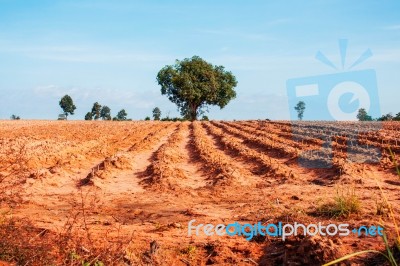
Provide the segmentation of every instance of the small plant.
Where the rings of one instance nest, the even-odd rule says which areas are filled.
[[[97,260],[89,262],[82,259],[78,254],[74,251],[70,253],[71,264],[75,263],[74,262],[79,264],[83,266],[104,266],[104,263],[101,261]]]
[[[400,177],[400,170],[399,165],[396,159],[395,153],[389,148],[389,150],[391,157],[393,163],[396,170],[398,176]]]
[[[191,257],[190,258],[195,256],[196,250],[197,252],[196,246],[188,245],[190,246],[188,246],[185,248],[181,249],[181,253],[189,256],[187,257]]]
[[[332,217],[347,217],[353,213],[358,213],[360,210],[360,202],[356,194],[354,189],[345,190],[341,189],[338,189],[335,197],[333,202],[326,203],[318,208],[318,212],[326,214]]]
[[[162,228],[162,224],[161,224],[157,222],[158,223],[154,223],[156,224],[154,225],[156,230],[160,230]]]
[[[389,208],[388,203],[387,205],[386,201],[382,200],[376,200],[376,215],[384,216],[388,216]]]
[[[396,237],[393,247],[389,244],[387,237],[386,229],[381,222],[381,224],[384,228],[383,234],[382,238],[385,246],[386,251],[385,253],[377,250],[366,250],[352,253],[340,258],[323,265],[324,266],[328,266],[338,264],[338,263],[349,259],[357,256],[369,253],[375,253],[379,254],[392,266],[398,266],[398,259],[395,258],[394,253],[394,249],[397,249],[400,253],[400,232],[395,218],[393,209],[386,196],[382,188],[377,180],[376,181],[381,192],[384,203],[388,210],[389,218],[391,218],[395,229]],[[396,160],[395,155],[389,147],[390,156],[400,179],[400,170]]]

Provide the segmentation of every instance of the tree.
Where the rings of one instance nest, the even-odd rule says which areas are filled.
[[[389,113],[385,115],[382,115],[381,117],[376,120],[378,121],[390,121],[394,120],[395,117],[391,114],[393,113]]]
[[[101,107],[103,107],[97,102],[96,101],[93,105],[91,113],[93,118],[96,120],[100,118],[101,111]]]
[[[127,120],[127,114],[125,110],[123,109],[119,111],[116,117],[118,121],[119,120]]]
[[[152,112],[153,112],[153,116],[154,120],[160,120],[161,114],[161,110],[157,107],[155,107]]]
[[[144,120],[146,121],[150,121],[151,120],[149,116],[146,116]]]
[[[203,115],[201,119],[203,121],[209,121],[209,120],[208,116],[204,115]]]
[[[295,107],[293,108],[297,111],[299,120],[302,120],[303,118],[304,112],[306,107],[304,102],[303,101],[299,101]]]
[[[73,115],[76,108],[76,107],[73,103],[73,102],[72,98],[68,95],[64,95],[66,96],[62,97],[59,103],[60,107],[62,108],[64,113],[66,117],[68,117],[68,113],[69,114]]]
[[[15,115],[14,113],[13,115],[11,115],[10,119],[13,120],[20,120],[20,117]]]
[[[357,119],[360,121],[372,121],[372,117],[368,115],[367,111],[363,108],[361,108],[358,110]]]
[[[400,112],[398,113],[397,113],[395,117],[392,119],[395,121],[400,121]]]
[[[93,118],[92,114],[93,113],[89,112],[85,115],[85,118],[83,119],[88,120],[92,120]]]
[[[100,117],[104,120],[111,120],[111,109],[107,106],[103,106],[101,109],[100,113]]]
[[[225,70],[223,66],[214,66],[196,55],[191,58],[187,58],[181,61],[177,60],[175,65],[167,65],[158,72],[157,79],[158,83],[161,87],[161,95],[167,95],[169,100],[177,105],[178,109],[182,115],[190,120],[196,120],[199,115],[204,113],[204,109],[209,105],[217,105],[222,109],[228,104],[230,100],[234,99],[236,95],[234,88],[237,84],[235,76],[230,72]]]

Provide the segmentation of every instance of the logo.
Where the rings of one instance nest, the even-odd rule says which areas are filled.
[[[295,222],[294,224],[282,223],[283,222],[273,223],[268,223],[268,224],[260,222],[253,224],[246,223],[242,224],[236,222],[225,225],[226,224],[193,224],[197,221],[193,219],[188,222],[188,236],[196,235],[197,236],[203,234],[207,236],[242,236],[248,241],[252,240],[255,236],[265,236],[280,237],[283,241],[291,236],[296,236],[300,235],[309,236],[319,235],[324,236],[347,236],[351,234],[358,236],[362,235],[375,237],[378,236],[383,236],[384,227],[379,226],[365,226],[355,227],[351,230],[349,224],[332,224],[324,225],[320,222],[317,224],[309,224],[307,225]]]
[[[290,117],[292,121],[302,118],[303,114],[300,117],[296,106],[299,102],[303,102],[305,106],[303,109],[305,120],[321,121],[356,121],[359,108],[364,108],[370,117],[380,117],[380,109],[376,73],[374,69],[356,70],[351,70],[372,56],[372,51],[368,49],[360,55],[358,59],[347,68],[346,58],[348,41],[344,39],[339,40],[339,46],[341,61],[341,69],[325,56],[322,52],[318,51],[315,58],[324,64],[339,72],[330,74],[289,79],[286,84],[290,111]],[[380,129],[380,123],[376,122],[372,122],[368,127],[357,127],[357,134],[347,134],[347,160],[354,162],[376,162],[380,156],[380,151],[375,147],[365,147],[358,144],[358,134],[365,132],[376,131]],[[309,168],[328,168],[332,167],[332,134],[321,134],[320,138],[325,141],[320,150],[304,152],[299,158],[299,163],[303,166]],[[302,129],[301,123],[294,122],[292,125],[292,130],[295,141],[301,141]],[[312,162],[303,158],[307,158],[309,154],[318,154],[326,159]],[[354,130],[351,126],[349,129]],[[368,149],[368,153],[364,152]]]

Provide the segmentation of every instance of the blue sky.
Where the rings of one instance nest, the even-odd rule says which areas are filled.
[[[164,115],[178,116],[176,107],[160,94],[160,88],[156,81],[157,72],[165,65],[174,63],[176,59],[181,59],[197,55],[216,65],[223,65],[237,77],[237,98],[233,100],[224,109],[210,108],[209,117],[215,119],[289,119],[289,109],[286,88],[286,80],[293,78],[337,73],[344,70],[331,69],[314,58],[317,51],[323,52],[333,63],[340,65],[338,39],[349,39],[346,62],[354,62],[367,48],[371,49],[373,56],[352,70],[374,69],[377,76],[381,113],[400,112],[398,101],[400,78],[400,1],[175,1],[44,1],[0,0],[0,119],[8,119],[12,113],[27,119],[54,119],[61,112],[58,102],[63,95],[70,94],[78,108],[71,119],[82,119],[96,101],[111,108],[113,116],[124,107],[130,117],[137,120],[151,115],[152,108],[159,106]]]

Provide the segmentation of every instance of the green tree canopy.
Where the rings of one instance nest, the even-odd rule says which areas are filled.
[[[64,95],[66,96],[62,97],[59,103],[60,107],[62,108],[64,113],[67,118],[69,113],[70,114],[73,115],[76,108],[76,107],[73,102],[72,98],[68,95]]]
[[[299,120],[302,120],[304,115],[304,113],[306,106],[304,101],[299,101],[295,107],[293,108],[297,111]]]
[[[367,112],[364,108],[360,108],[358,111],[357,118],[360,121],[372,121],[372,117],[370,115],[369,116]]]
[[[12,115],[11,115],[10,119],[13,120],[20,120],[20,117],[14,114]]]
[[[381,117],[376,120],[378,121],[390,121],[394,120],[395,117],[391,114],[393,113],[389,113],[385,115],[382,115]]]
[[[208,116],[204,115],[203,115],[201,119],[203,121],[209,121],[209,120]]]
[[[153,116],[154,120],[160,120],[161,116],[161,110],[157,107],[155,107],[152,112],[153,112]]]
[[[92,114],[93,113],[89,112],[85,115],[85,118],[83,119],[88,120],[92,120],[93,118]]]
[[[168,99],[177,105],[180,112],[185,118],[192,120],[196,120],[199,115],[204,113],[204,109],[209,105],[217,105],[222,109],[233,99],[237,96],[234,87],[238,86],[235,76],[230,72],[225,70],[223,66],[214,66],[196,55],[191,58],[187,58],[181,61],[177,60],[175,65],[167,65],[158,72],[157,79],[158,83],[161,87],[161,91],[162,95],[167,95]]]
[[[102,106],[97,102],[96,101],[93,105],[91,113],[92,113],[92,117],[96,120],[98,120],[100,117],[101,112],[101,108]]]
[[[127,120],[127,114],[125,110],[123,109],[119,111],[116,117],[118,121],[119,120]]]
[[[100,113],[100,117],[104,120],[111,120],[111,109],[107,106],[103,106],[101,109]]]
[[[394,116],[393,120],[398,121],[400,121],[400,112],[398,113],[397,113],[395,117]]]

